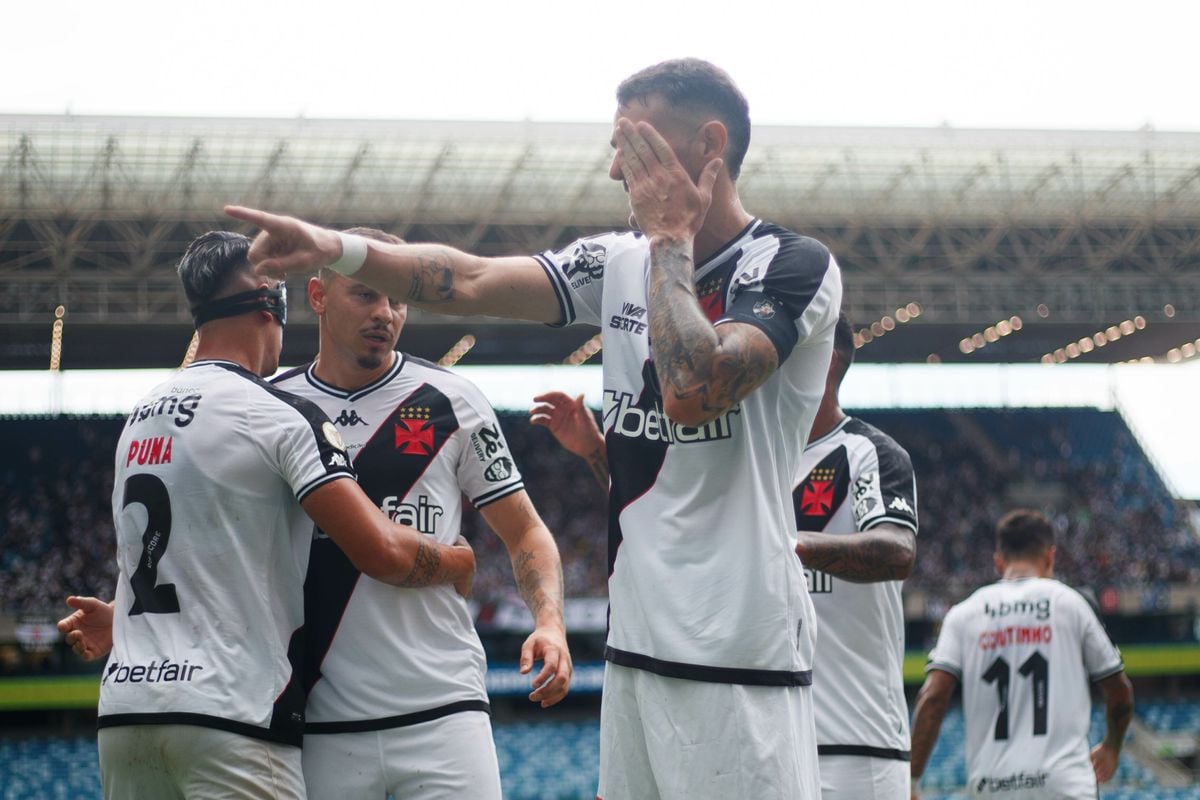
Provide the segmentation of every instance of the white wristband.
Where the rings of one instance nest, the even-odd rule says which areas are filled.
[[[340,232],[335,232],[341,241],[342,247],[342,254],[338,260],[328,266],[329,268],[345,276],[350,276],[356,273],[364,264],[368,253],[368,243],[365,238],[357,235]]]

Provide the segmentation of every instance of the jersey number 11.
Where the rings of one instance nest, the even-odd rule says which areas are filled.
[[[1018,672],[1022,677],[1031,678],[1034,707],[1033,736],[1039,736],[1047,734],[1048,690],[1048,660],[1036,649],[1020,667]],[[1007,740],[1009,736],[1009,703],[1010,667],[1006,659],[1001,656],[996,658],[982,676],[984,683],[995,683],[998,695],[999,707],[994,730],[994,740]]]

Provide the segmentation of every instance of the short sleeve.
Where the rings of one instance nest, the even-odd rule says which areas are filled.
[[[962,638],[958,629],[960,615],[956,613],[957,606],[949,611],[944,619],[940,633],[934,648],[930,653],[925,669],[926,672],[936,669],[952,674],[961,681],[963,665]]]
[[[339,432],[321,409],[311,402],[263,382],[264,391],[250,398],[250,417],[255,440],[281,476],[291,487],[298,501],[303,501],[307,495],[320,486],[335,479],[356,477]]]
[[[916,487],[911,460],[905,451],[889,439],[871,437],[874,447],[865,449],[851,469],[852,484],[851,489],[852,510],[857,530],[864,531],[885,522],[897,524],[916,533],[918,529]]]
[[[579,239],[558,251],[547,251],[535,257],[549,277],[560,304],[562,321],[552,327],[560,327],[577,323],[600,325],[604,273],[616,253],[641,240],[641,235],[636,233],[607,234]]]
[[[828,248],[813,239],[764,223],[755,232],[732,277],[731,297],[725,314],[716,321],[717,325],[733,321],[750,324],[762,329],[775,346],[782,364],[797,345],[815,332],[826,329],[839,312],[841,297],[840,272]]]
[[[461,433],[467,437],[466,446],[461,449],[457,471],[459,487],[477,509],[523,489],[523,479],[515,463],[493,409],[477,390],[473,390],[467,393],[468,407],[462,414]]]
[[[1091,681],[1096,682],[1123,671],[1123,660],[1118,649],[1111,640],[1091,604],[1076,592],[1078,602],[1074,604],[1080,619],[1082,654],[1085,668]]]

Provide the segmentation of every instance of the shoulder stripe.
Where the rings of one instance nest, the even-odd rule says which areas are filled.
[[[576,316],[570,293],[564,278],[559,271],[543,253],[533,256],[547,274],[558,300],[563,319],[557,323],[549,323],[550,327],[565,327],[575,322]]]
[[[925,667],[925,673],[935,670],[942,671],[952,675],[961,682],[962,678],[962,672],[960,668],[941,661],[929,661]]]
[[[485,493],[470,500],[477,510],[504,497],[514,493],[524,488],[523,479],[508,485]]]

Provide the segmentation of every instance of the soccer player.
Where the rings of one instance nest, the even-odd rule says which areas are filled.
[[[394,525],[359,489],[338,431],[315,405],[271,386],[259,377],[276,371],[286,313],[284,286],[255,276],[246,260],[251,241],[238,233],[212,232],[191,243],[178,268],[200,337],[195,361],[146,395],[132,411],[118,443],[113,499],[119,576],[114,603],[75,600],[78,611],[59,624],[73,647],[111,623],[111,642],[90,642],[91,653],[112,652],[101,680],[98,723],[101,777],[105,798],[174,797],[304,798],[300,745],[304,726],[304,695],[299,664],[304,631],[302,587],[314,522],[369,576],[401,587],[453,583],[467,593],[475,564],[470,548],[437,543],[410,526]]]
[[[823,390],[841,298],[840,271],[825,246],[746,213],[735,187],[750,132],[747,102],[727,74],[702,60],[683,59],[650,66],[621,83],[612,140],[616,153],[609,174],[625,186],[638,231],[583,238],[562,250],[531,257],[481,258],[440,245],[389,245],[327,230],[292,218],[231,206],[227,213],[262,228],[250,255],[264,274],[330,267],[394,297],[446,313],[506,316],[562,325],[581,322],[603,327],[605,426],[610,474],[610,628],[602,710],[599,796],[604,800],[671,798],[814,798],[819,796],[812,712],[813,612],[795,547],[791,483]]]
[[[967,732],[968,788],[974,796],[997,794],[1016,800],[1097,798],[1097,783],[1107,781],[1115,773],[1126,729],[1133,714],[1133,694],[1118,651],[1109,639],[1092,606],[1076,591],[1053,579],[1055,552],[1052,524],[1037,511],[1015,509],[997,524],[995,564],[1003,579],[979,590],[947,612],[936,646],[930,654],[926,680],[919,693],[913,716],[912,772],[914,791],[934,746],[942,720],[956,685],[961,681]],[[1097,682],[1106,702],[1106,732],[1102,741],[1088,752],[1087,741],[1091,713],[1090,685]]]
[[[910,573],[914,560],[917,527],[915,481],[909,455],[885,433],[841,411],[837,391],[854,357],[852,325],[843,313],[838,320],[825,392],[799,467],[793,497],[799,532],[796,549],[804,567],[820,627],[814,669],[818,677],[813,690],[822,797],[861,800],[906,800],[909,796],[909,763],[908,711],[903,688],[904,633],[901,582]],[[565,448],[585,459],[602,486],[608,485],[604,442],[593,417],[581,400],[555,391],[537,397],[529,421],[547,428]]]
[[[278,376],[272,383],[318,405],[339,428],[362,487],[374,503],[397,522],[414,527],[435,541],[454,542],[459,536],[464,493],[507,546],[519,590],[537,625],[521,649],[520,670],[529,673],[535,660],[544,661],[529,698],[548,707],[566,696],[572,672],[563,619],[562,570],[555,542],[529,500],[492,408],[474,385],[447,370],[394,349],[408,312],[406,306],[355,280],[326,269],[308,282],[308,299],[320,322],[320,350],[314,362]],[[486,658],[464,599],[448,588],[400,589],[361,575],[331,539],[314,541],[306,583],[307,673],[308,702],[302,765],[310,798],[469,798],[501,800],[501,785],[484,680]],[[401,243],[401,239],[373,229],[351,229],[377,241]]]
[[[816,725],[823,800],[907,800],[909,793],[909,746],[908,709],[903,687],[904,628],[901,586],[914,564],[918,523],[915,479],[910,457],[890,436],[859,419],[844,414],[837,393],[854,356],[853,328],[843,314],[835,330],[834,349],[824,395],[798,472],[793,498],[798,530],[796,551],[803,564],[820,627],[814,669],[818,677],[814,692]]]

